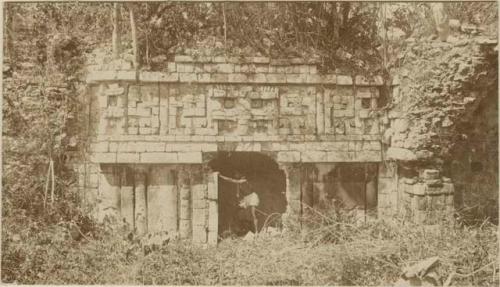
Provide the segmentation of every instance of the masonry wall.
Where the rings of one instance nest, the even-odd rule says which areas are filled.
[[[126,187],[133,183],[134,228],[143,228],[142,233],[157,229],[174,231],[171,227],[152,227],[163,225],[156,217],[171,218],[152,198],[157,198],[163,202],[173,202],[175,192],[177,216],[175,231],[185,237],[193,237],[197,226],[200,234],[209,227],[209,211],[195,211],[194,206],[203,206],[208,210],[211,203],[206,195],[210,193],[209,178],[217,185],[208,167],[209,161],[217,156],[217,152],[257,152],[267,155],[277,162],[286,175],[287,213],[291,219],[299,215],[305,202],[301,202],[305,178],[303,165],[313,164],[316,175],[309,180],[313,196],[318,197],[328,185],[326,177],[333,163],[377,163],[381,161],[380,124],[376,112],[380,96],[381,78],[370,79],[333,74],[319,75],[316,64],[297,59],[276,61],[261,57],[245,58],[204,57],[196,59],[186,56],[177,56],[165,72],[92,70],[88,76],[90,125],[94,132],[89,151],[92,178],[101,180],[85,186],[86,193],[93,194],[92,200],[114,204],[109,210],[118,210],[120,218],[133,218],[121,207],[129,205],[131,194],[127,195],[115,184]],[[197,197],[199,183],[193,183],[192,171],[201,170],[200,181],[206,186],[205,196]],[[123,177],[123,169],[132,170],[132,175]],[[118,196],[121,192],[120,206],[116,207]],[[121,175],[121,179],[113,178],[117,173]],[[175,176],[167,174],[170,168]],[[310,204],[314,204],[314,199],[308,199]],[[104,210],[101,206],[93,210]]]

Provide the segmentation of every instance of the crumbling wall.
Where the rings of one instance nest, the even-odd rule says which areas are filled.
[[[451,206],[455,205],[449,196],[455,189],[448,186],[453,178],[462,193],[464,181],[475,186],[474,181],[470,175],[470,154],[475,154],[476,147],[469,143],[471,138],[480,145],[489,142],[488,146],[492,147],[498,128],[498,121],[493,119],[497,114],[491,109],[488,119],[490,131],[477,133],[478,124],[484,116],[480,109],[485,101],[496,107],[498,101],[497,82],[497,40],[483,37],[477,37],[451,43],[432,41],[408,42],[401,59],[402,66],[396,71],[390,107],[380,121],[384,124],[382,141],[386,150],[385,160],[396,162],[396,171],[390,184],[398,188],[398,203],[404,198],[422,198],[403,201],[415,202],[413,210],[439,210],[442,202]],[[481,172],[482,176],[497,174],[488,181],[498,185],[498,166],[487,163],[488,169]],[[489,148],[491,154],[479,156],[481,164],[489,162],[487,156],[498,157],[498,148]],[[437,204],[423,204],[429,200],[423,198],[423,194],[432,198]],[[430,179],[428,172],[440,175]],[[417,221],[422,222],[422,216],[417,216]],[[497,193],[498,188],[489,188]],[[464,165],[469,172],[463,172]],[[459,201],[461,196],[454,198]]]

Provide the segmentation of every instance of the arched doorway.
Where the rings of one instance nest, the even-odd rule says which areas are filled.
[[[258,195],[259,200],[259,204],[256,208],[257,226],[259,232],[270,215],[270,224],[275,226],[280,224],[279,220],[281,216],[271,215],[276,213],[281,214],[285,212],[287,203],[285,194],[286,186],[285,175],[274,160],[263,154],[255,152],[219,152],[215,158],[208,163],[212,170],[219,172],[218,187],[219,236],[224,237],[232,235],[243,236],[249,231],[255,232],[254,228],[253,219],[249,208],[243,208],[239,206],[239,202],[249,193],[254,192]],[[246,179],[246,183],[236,183],[226,178],[239,179],[243,177]]]

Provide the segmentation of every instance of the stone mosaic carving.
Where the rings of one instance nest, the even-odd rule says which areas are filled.
[[[127,119],[128,121],[128,134],[133,135],[154,135],[159,134],[159,129],[160,125],[159,116],[160,112],[159,107],[159,90],[158,85],[130,85],[128,91],[127,99],[128,107]]]

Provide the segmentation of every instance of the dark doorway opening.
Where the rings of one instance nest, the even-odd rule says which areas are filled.
[[[377,205],[377,179],[378,167],[376,163],[340,163],[328,173],[328,180],[327,180],[331,197],[335,198],[337,205],[348,210],[356,209],[375,210]]]
[[[283,214],[286,210],[286,198],[285,194],[286,186],[286,180],[283,171],[279,169],[278,164],[271,158],[263,154],[255,152],[219,152],[214,160],[208,162],[211,169],[219,172],[218,186],[219,212],[219,235],[224,238],[231,235],[242,236],[246,234],[250,231],[255,232],[254,222],[250,208],[246,208],[240,207],[240,203],[245,196],[253,192],[257,194],[259,200],[259,204],[256,208],[257,228],[260,232],[266,222],[266,226],[279,226],[281,217],[277,214]],[[226,179],[240,179],[244,177],[247,183],[236,183]]]

